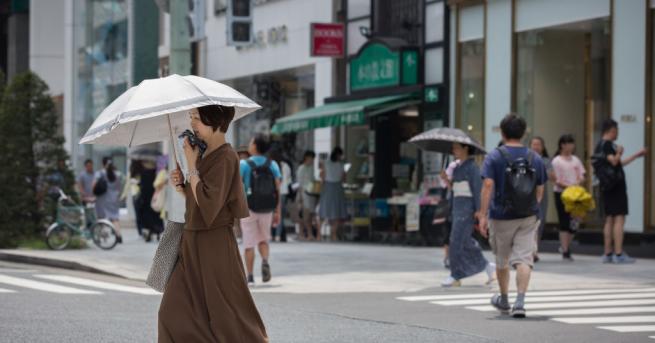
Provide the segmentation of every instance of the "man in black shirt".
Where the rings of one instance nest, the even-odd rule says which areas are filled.
[[[595,154],[603,159],[602,163],[597,164],[595,172],[599,179],[604,207],[605,220],[604,229],[604,244],[605,252],[602,258],[602,263],[616,263],[623,264],[636,262],[629,256],[623,250],[623,242],[625,217],[628,213],[628,206],[627,189],[623,169],[627,165],[646,154],[645,148],[626,158],[623,157],[624,151],[623,147],[614,143],[618,137],[618,123],[612,119],[606,119],[602,126],[602,139],[596,147]],[[606,167],[609,170],[601,170]]]

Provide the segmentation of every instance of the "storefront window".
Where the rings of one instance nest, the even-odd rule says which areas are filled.
[[[258,103],[262,108],[254,113],[239,120],[233,124],[235,135],[235,140],[237,147],[247,146],[255,133],[261,132],[268,133],[276,119],[297,113],[308,108],[314,107],[314,68],[309,66],[285,70],[272,73],[241,78],[225,82]],[[276,143],[280,145],[284,152],[283,157],[293,164],[301,159],[305,150],[313,148],[313,132],[309,131],[283,135],[277,138]]]
[[[456,122],[457,127],[463,130],[480,142],[483,142],[484,118],[484,39],[478,39],[459,43],[460,54],[458,102],[458,114]]]
[[[517,33],[516,89],[515,94],[517,112],[525,117],[528,124],[528,132],[527,139],[537,136],[543,137],[551,156],[557,149],[557,141],[562,134],[573,134],[576,140],[576,154],[585,164],[587,170],[591,170],[590,158],[596,143],[600,138],[600,125],[610,114],[609,102],[610,80],[610,27],[608,19],[602,18]],[[591,190],[593,179],[588,177],[586,186]],[[554,221],[554,211],[550,211],[549,221]]]
[[[525,117],[528,123],[528,137],[539,136],[544,138],[550,151],[555,151],[559,136],[566,133],[573,134],[577,142],[579,157],[589,160],[595,143],[600,137],[600,126],[603,120],[609,116],[609,100],[610,40],[608,19],[597,19],[589,21],[518,33],[516,104],[517,112]]]
[[[123,0],[106,1],[76,0],[74,4],[75,10],[75,46],[77,73],[77,79],[75,83],[76,98],[74,104],[74,126],[73,137],[81,138],[102,110],[127,89],[128,83],[128,3]],[[100,168],[100,160],[105,156],[111,156],[115,165],[121,170],[126,170],[126,152],[124,148],[113,148],[94,145],[81,145],[73,144],[73,164],[79,170],[86,158],[94,158],[96,168]]]

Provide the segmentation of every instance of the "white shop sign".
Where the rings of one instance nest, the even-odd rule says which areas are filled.
[[[420,211],[419,198],[418,194],[407,195],[408,201],[406,207],[406,232],[414,232],[419,231],[420,215]]]
[[[265,48],[268,46],[272,46],[287,43],[288,39],[288,29],[286,25],[280,25],[282,26],[273,27],[266,30],[260,30],[256,31],[253,39],[253,43],[249,45],[242,47],[237,47],[237,51],[244,52],[249,51],[253,49],[260,49]]]

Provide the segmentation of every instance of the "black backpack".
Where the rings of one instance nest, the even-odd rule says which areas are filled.
[[[94,186],[92,191],[95,196],[101,196],[107,192],[108,185],[104,175],[100,175],[99,179],[96,181],[95,186]]]
[[[607,154],[604,153],[603,146],[606,141],[600,141],[595,150],[594,154],[591,158],[594,172],[599,181],[601,190],[604,191],[609,191],[613,189],[623,181],[625,177],[622,168],[612,165],[607,159]]]
[[[513,160],[507,148],[503,146],[498,150],[507,162],[504,173],[504,194],[502,199],[503,211],[506,214],[521,218],[529,217],[535,214],[534,212],[537,202],[536,196],[537,180],[537,174],[533,164],[533,154],[528,150],[527,156],[518,158]]]
[[[250,188],[247,196],[248,206],[251,211],[258,213],[264,213],[273,212],[277,205],[278,197],[275,178],[270,167],[271,163],[271,159],[267,159],[265,163],[258,167],[252,160],[246,160],[251,169],[250,182]]]

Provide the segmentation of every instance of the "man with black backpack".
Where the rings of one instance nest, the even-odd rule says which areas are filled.
[[[262,277],[264,283],[271,280],[271,269],[268,261],[269,255],[269,242],[271,238],[271,225],[278,225],[281,217],[280,196],[281,172],[277,163],[264,155],[270,149],[270,143],[268,137],[262,134],[257,134],[251,141],[248,148],[251,157],[240,162],[240,173],[246,193],[250,216],[241,220],[241,224],[248,282],[249,286],[255,283],[253,274],[255,255],[254,248],[258,247],[262,261]]]
[[[483,182],[479,226],[482,235],[489,238],[489,242],[496,257],[497,277],[500,293],[492,297],[491,304],[502,313],[511,315],[516,318],[524,318],[526,314],[524,303],[533,264],[534,238],[539,225],[538,214],[540,202],[543,196],[546,173],[544,164],[540,157],[522,144],[522,139],[526,131],[526,123],[524,119],[515,114],[507,114],[500,124],[504,144],[487,155],[484,162],[482,172]],[[517,272],[516,278],[518,294],[514,304],[510,309],[508,297],[511,265]]]

